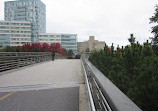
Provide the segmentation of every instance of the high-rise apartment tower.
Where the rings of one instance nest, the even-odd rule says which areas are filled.
[[[32,26],[31,25],[32,31],[32,40],[30,41],[35,42],[39,42],[39,35],[37,34],[42,33],[46,33],[46,7],[44,3],[42,1],[38,0],[18,0],[14,1],[9,1],[5,2],[5,20],[10,21],[27,21],[31,22]]]

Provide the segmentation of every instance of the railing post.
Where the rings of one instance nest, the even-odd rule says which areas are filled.
[[[20,59],[17,52],[16,56],[18,57],[17,60],[18,58],[17,63],[17,68],[21,67],[20,66]]]

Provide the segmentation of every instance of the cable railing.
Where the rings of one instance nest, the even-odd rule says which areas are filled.
[[[91,111],[143,111],[131,100],[117,87],[103,74],[93,65],[92,65],[90,61],[88,61],[87,56],[89,54],[82,54],[82,63],[83,71],[85,75],[85,81],[86,83],[89,100],[90,106]]]

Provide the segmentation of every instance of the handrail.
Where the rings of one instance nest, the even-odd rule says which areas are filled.
[[[56,53],[55,52],[55,57],[53,58],[58,59],[65,59],[66,57],[60,54]]]
[[[87,76],[86,71],[82,60],[82,66],[85,79],[85,81],[87,88],[88,95],[90,103],[89,103],[91,111],[96,111],[93,99],[92,94],[90,88],[90,87]]]
[[[18,68],[30,65],[37,63],[44,62],[44,61],[48,61],[52,60],[52,53],[50,52],[0,52],[0,72],[1,72],[9,70]]]
[[[45,62],[43,61],[48,61],[56,59],[64,59],[65,57],[60,54],[49,52],[0,52],[0,72],[6,71],[8,70],[15,69],[17,68],[26,66],[31,65],[36,63]]]
[[[89,61],[83,57],[82,62],[83,60],[84,65],[86,68],[87,72],[87,76],[89,80],[91,88],[92,96],[93,94],[93,99],[95,104],[95,108],[104,111],[137,111],[143,111],[131,100],[117,87],[103,74],[93,65],[92,65],[90,61]]]

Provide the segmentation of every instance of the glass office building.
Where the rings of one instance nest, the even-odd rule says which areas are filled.
[[[63,47],[67,50],[73,50],[74,53],[78,52],[77,51],[77,34],[61,34],[61,43],[62,47]]]
[[[3,48],[7,46],[22,46],[24,44],[30,44],[31,42],[31,23],[26,21],[4,21],[0,20],[0,48]]]
[[[62,47],[66,49],[67,50],[73,50],[74,53],[78,52],[77,51],[77,34],[69,34],[55,33],[40,33],[39,36],[39,42],[42,43],[49,43],[47,44],[56,43],[60,43]]]
[[[31,25],[32,29],[32,40],[33,44],[35,42],[39,42],[38,34],[41,33],[46,33],[46,7],[44,3],[42,1],[38,0],[19,0],[15,1],[9,1],[5,2],[5,20],[10,21],[28,21],[32,23]]]
[[[50,44],[55,43],[60,43],[61,45],[61,34],[49,33],[40,33],[39,36],[39,41],[41,44],[46,43]]]

